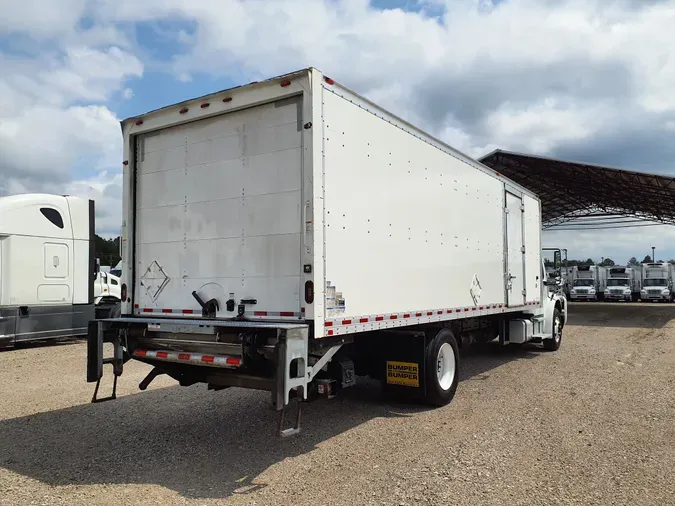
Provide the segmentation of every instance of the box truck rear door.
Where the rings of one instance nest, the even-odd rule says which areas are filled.
[[[265,317],[300,317],[300,296],[301,270],[302,97],[298,96],[171,127],[139,136],[136,143],[136,212],[134,300],[137,312],[200,313],[202,309],[191,292],[196,291],[203,302],[215,298],[219,307],[218,316],[233,317],[241,300],[247,300],[246,315]]]
[[[507,262],[507,306],[520,306],[525,302],[524,297],[524,289],[525,257],[523,239],[523,205],[521,197],[506,191],[506,240]]]

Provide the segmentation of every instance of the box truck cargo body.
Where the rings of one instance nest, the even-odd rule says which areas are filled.
[[[328,395],[353,384],[355,374],[380,378],[388,388],[414,391],[431,403],[442,404],[452,399],[457,383],[458,347],[471,341],[499,339],[504,343],[536,341],[557,350],[566,316],[566,300],[547,282],[541,255],[541,215],[539,199],[530,192],[394,116],[312,68],[164,108],[123,122],[124,150],[123,293],[122,318],[94,321],[90,330],[88,381],[100,382],[104,362],[112,363],[116,378],[124,361],[133,358],[155,365],[154,374],[168,374],[184,384],[206,382],[214,389],[239,386],[271,390],[275,406],[282,411],[294,395],[304,400],[313,392]],[[115,356],[103,359],[102,342],[115,342]]]

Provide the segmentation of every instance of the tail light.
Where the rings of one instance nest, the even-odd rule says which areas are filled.
[[[124,302],[126,302],[127,296],[127,287],[126,283],[122,283],[121,288],[121,300]]]
[[[310,304],[313,303],[314,296],[313,283],[311,280],[307,280],[305,284],[305,299],[306,303]]]

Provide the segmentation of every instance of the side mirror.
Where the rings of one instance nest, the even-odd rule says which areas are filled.
[[[562,264],[562,258],[561,251],[557,249],[554,253],[554,267],[558,272],[561,268]]]

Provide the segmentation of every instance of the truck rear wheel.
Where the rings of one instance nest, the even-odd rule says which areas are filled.
[[[458,385],[459,371],[459,352],[457,343],[451,330],[446,328],[439,331],[427,345],[425,350],[426,388],[425,402],[432,405],[441,406],[448,404],[454,396]]]
[[[562,316],[559,309],[555,308],[553,313],[552,334],[552,338],[543,340],[543,347],[548,351],[557,351],[560,346],[562,338],[562,333],[563,327]]]

